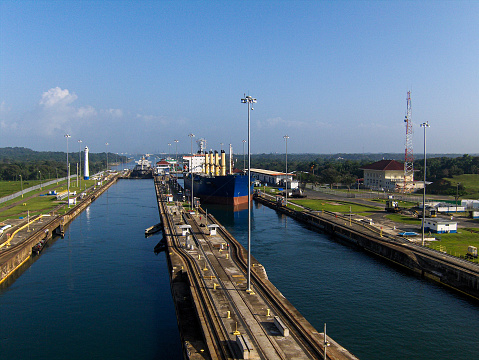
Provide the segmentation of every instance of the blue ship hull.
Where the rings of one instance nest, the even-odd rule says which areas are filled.
[[[193,196],[200,198],[201,202],[207,203],[232,205],[237,206],[248,202],[248,177],[245,175],[231,175],[210,177],[195,175],[194,178]],[[191,191],[191,176],[184,178],[184,187]],[[253,186],[251,186],[251,196],[253,193]]]

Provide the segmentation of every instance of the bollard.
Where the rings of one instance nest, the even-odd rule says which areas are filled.
[[[240,333],[237,328],[237,322],[234,324],[236,324],[235,331],[234,330],[233,335],[240,335]]]
[[[270,310],[268,307],[267,311],[267,315],[265,316],[269,317],[270,315]]]
[[[230,319],[232,317],[230,315],[230,311],[227,311],[227,319]]]
[[[201,258],[201,255],[199,253],[198,255],[198,260],[202,259]]]
[[[226,259],[229,259],[229,254],[226,254]]]
[[[212,290],[216,290],[218,284],[214,283],[214,289]]]

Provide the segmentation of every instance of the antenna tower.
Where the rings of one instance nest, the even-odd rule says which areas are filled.
[[[407,113],[404,121],[406,125],[406,134],[405,151],[404,174],[404,181],[403,192],[411,192],[413,186],[413,182],[414,178],[413,175],[414,170],[413,163],[414,159],[413,152],[413,126],[411,118],[411,105],[410,90],[407,93]]]

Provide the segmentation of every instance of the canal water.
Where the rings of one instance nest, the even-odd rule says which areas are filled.
[[[63,239],[58,239],[7,289],[0,291],[0,359],[182,359],[181,348],[164,253],[155,256],[153,248],[161,237],[144,238],[144,229],[158,222],[158,213],[152,180],[121,180],[98,199],[69,226]],[[341,244],[259,204],[253,204],[252,254],[266,268],[269,278],[297,309],[321,332],[326,321],[329,335],[361,359],[475,359],[479,351],[479,306],[466,298],[387,264],[349,246]],[[232,212],[216,206],[205,206],[246,248],[247,210]]]
[[[8,288],[0,292],[0,359],[150,359],[182,359],[182,353],[175,312],[170,289],[165,254],[154,255],[153,248],[161,240],[161,236],[144,237],[144,229],[159,222],[153,180],[120,180],[94,202],[67,227],[63,240],[59,238],[43,251],[40,257]]]

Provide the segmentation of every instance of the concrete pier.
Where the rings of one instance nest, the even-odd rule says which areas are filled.
[[[284,297],[267,278],[267,272],[256,259],[252,258],[252,292],[246,292],[246,250],[210,215],[206,216],[200,208],[195,212],[185,211],[179,202],[168,202],[165,194],[169,192],[165,179],[156,177],[155,184],[159,211],[164,228],[163,233],[167,246],[167,255],[173,299],[175,304],[185,359],[323,359],[325,339],[323,333],[319,333]],[[327,359],[357,359],[352,354],[328,337]]]

